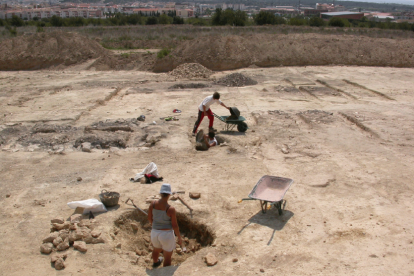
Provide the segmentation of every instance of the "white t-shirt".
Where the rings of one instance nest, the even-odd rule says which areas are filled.
[[[206,108],[206,112],[207,111],[209,110],[211,105],[215,103],[217,103],[221,104],[222,102],[218,99],[213,99],[213,98],[212,94],[211,96],[206,97],[202,102],[199,107],[200,112],[201,111],[204,111],[203,106],[203,104]]]
[[[218,145],[218,143],[215,137],[212,139],[209,138],[209,145],[210,145],[215,142],[215,145]]]

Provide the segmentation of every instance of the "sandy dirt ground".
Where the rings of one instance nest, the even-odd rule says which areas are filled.
[[[275,275],[414,275],[413,165],[414,160],[413,69],[357,67],[306,67],[252,68],[216,73],[208,80],[177,80],[166,74],[131,71],[79,71],[77,66],[60,71],[0,72],[0,137],[1,141],[0,162],[0,275]],[[135,240],[116,235],[118,217],[136,211],[124,202],[130,196],[139,207],[146,209],[145,198],[158,193],[161,182],[146,185],[129,181],[137,172],[142,171],[149,162],[155,162],[166,183],[170,183],[174,190],[186,190],[184,198],[194,209],[192,221],[208,226],[215,234],[214,243],[199,250],[178,266],[151,270],[144,266],[150,255],[137,256],[134,251]],[[85,254],[71,248],[67,250],[66,269],[57,272],[50,262],[50,256],[39,253],[39,248],[50,229],[50,220],[56,217],[69,218],[73,213],[66,202],[97,197],[103,188],[121,193],[120,205],[95,217],[96,229],[102,232],[105,243],[87,245],[88,250]],[[225,105],[238,107],[250,128],[244,133],[222,131],[224,124],[216,119],[215,127],[228,146],[218,146],[204,152],[196,152],[194,139],[191,134],[199,103],[215,91],[220,92]],[[264,174],[291,178],[295,181],[285,196],[287,203],[282,217],[273,208],[262,214],[258,201],[245,201],[239,204],[238,200],[247,196],[255,184]],[[212,80],[233,72],[239,72],[258,81],[257,85],[245,87],[226,87],[215,85]],[[89,131],[93,124],[118,121],[118,125],[132,124],[129,130]],[[92,135],[101,139],[91,153],[83,152],[76,143]],[[209,84],[208,88],[175,90],[168,89],[172,84],[198,82]],[[209,268],[202,259],[208,253],[214,254],[219,262]],[[164,121],[159,118],[173,115],[172,109],[183,110],[178,121]],[[170,202],[180,213],[189,217],[189,210],[178,201]],[[227,115],[227,110],[219,106],[211,106],[218,115]],[[188,197],[188,192],[201,192],[201,199],[193,200]],[[51,126],[55,131],[35,132],[38,126]],[[146,122],[133,121],[140,115],[146,115]],[[157,136],[153,142],[144,141],[149,135]],[[206,118],[201,125],[204,130],[209,122]]]

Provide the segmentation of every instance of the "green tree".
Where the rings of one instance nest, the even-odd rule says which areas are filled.
[[[153,16],[147,18],[146,25],[154,25],[158,24],[158,20],[157,17]]]
[[[248,19],[246,12],[244,12],[239,10],[234,13],[234,20],[233,25],[238,26],[245,26]]]
[[[24,23],[23,19],[22,19],[19,17],[15,15],[13,15],[10,21],[10,25],[17,27],[20,27],[24,25]]]
[[[175,17],[174,15],[172,24],[184,24],[184,19],[180,17],[176,16]]]
[[[257,25],[274,25],[276,21],[276,17],[273,13],[266,11],[261,11],[253,17],[254,21]]]
[[[217,8],[215,11],[214,15],[212,17],[212,25],[221,25],[222,10],[221,8]]]
[[[55,15],[54,14],[51,18],[50,22],[52,26],[56,27],[60,27],[63,26],[64,21],[63,20],[63,19]]]
[[[164,14],[160,15],[158,19],[158,23],[161,24],[165,25],[168,24],[172,24],[173,20],[173,18],[166,15],[167,14]]]
[[[322,18],[318,17],[315,16],[315,17],[310,18],[309,23],[310,26],[318,27],[325,26],[325,22]]]
[[[0,26],[4,26],[5,24],[3,20],[1,18],[0,20]]]

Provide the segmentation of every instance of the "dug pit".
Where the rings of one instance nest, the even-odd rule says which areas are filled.
[[[152,260],[151,253],[153,249],[150,238],[151,232],[151,226],[146,216],[140,212],[134,210],[121,215],[114,223],[113,233],[111,235],[115,242],[116,248],[120,249],[122,253],[132,254],[131,262],[136,265],[152,269]],[[201,223],[189,218],[185,215],[181,213],[177,213],[177,219],[181,235],[183,239],[183,247],[185,246],[187,250],[183,252],[177,243],[172,259],[172,265],[176,266],[181,264],[188,258],[196,254],[201,248],[209,246],[214,242],[215,236],[214,232],[207,226]]]

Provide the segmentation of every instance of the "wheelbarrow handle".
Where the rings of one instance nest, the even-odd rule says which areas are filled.
[[[256,199],[248,198],[245,198],[241,199],[237,202],[240,203],[243,201],[248,200],[254,200]]]

